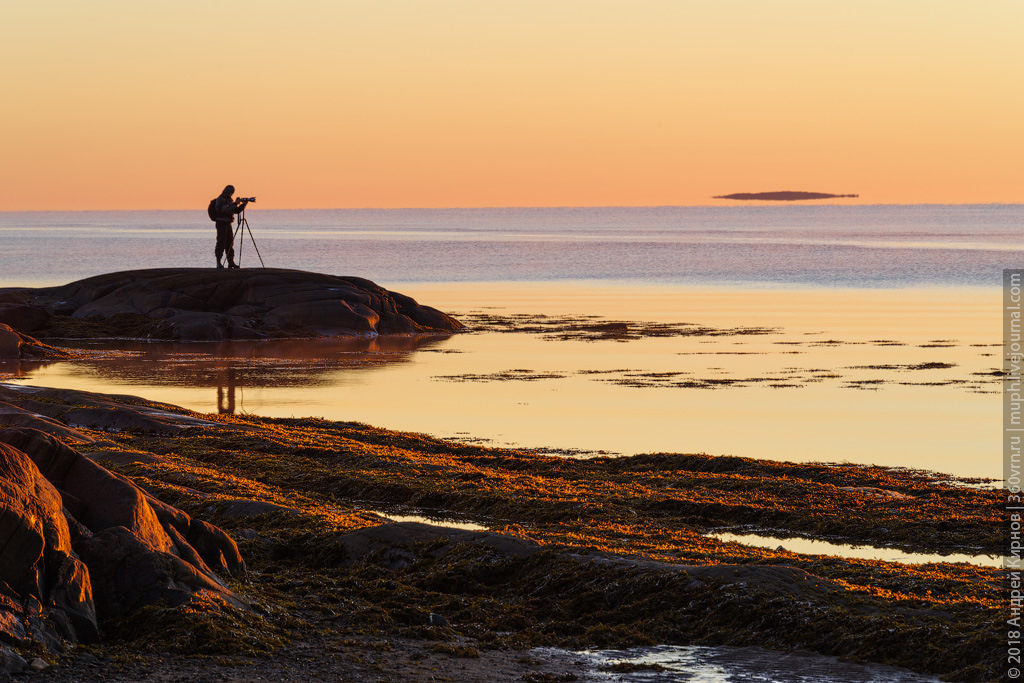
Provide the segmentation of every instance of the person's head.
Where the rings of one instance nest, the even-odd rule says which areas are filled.
[[[222,195],[230,196],[234,194],[235,190],[235,189],[233,185],[227,185],[224,189],[222,193]]]

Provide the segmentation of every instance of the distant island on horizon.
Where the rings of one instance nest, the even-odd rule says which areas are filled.
[[[856,198],[860,196],[856,194],[838,194],[811,192],[795,191],[775,191],[773,192],[747,193],[737,193],[726,195],[712,197],[718,199],[745,200],[778,201],[793,201],[822,199],[845,198]]]

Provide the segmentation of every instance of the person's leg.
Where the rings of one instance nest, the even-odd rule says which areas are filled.
[[[223,268],[223,263],[222,265],[221,258],[224,251],[224,247],[221,236],[221,231],[218,225],[217,232],[215,251],[215,255],[217,263],[217,268]]]
[[[233,258],[234,254],[233,249],[233,235],[231,229],[231,224],[227,222],[216,222],[217,236],[217,240],[215,250],[215,254],[217,258],[217,266],[222,268],[221,258],[226,252],[227,258],[227,265],[231,266],[235,264]]]

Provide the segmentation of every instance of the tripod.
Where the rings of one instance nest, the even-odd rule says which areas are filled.
[[[232,240],[236,238],[241,230],[242,234],[241,240],[239,240],[238,263],[240,267],[242,247],[244,242],[245,232],[248,232],[254,248],[260,261],[262,267],[266,268],[252,234],[251,229],[245,216],[245,209],[243,208],[239,215],[238,223],[235,230]]]

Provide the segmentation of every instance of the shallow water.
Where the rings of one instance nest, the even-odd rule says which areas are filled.
[[[274,416],[321,416],[500,445],[557,449],[577,453],[700,452],[800,461],[851,461],[936,470],[964,476],[1000,477],[999,400],[1000,270],[1024,262],[1019,237],[1024,205],[928,206],[780,206],[513,209],[263,211],[256,204],[248,217],[268,265],[366,277],[448,312],[569,315],[778,330],[771,335],[553,341],[549,335],[482,334],[412,342],[379,341],[365,348],[323,345],[195,346],[90,362],[29,366],[0,365],[0,373],[24,382],[144,395],[201,411],[243,411]],[[0,286],[58,284],[90,275],[130,268],[211,265],[213,229],[200,205],[196,211],[0,213]],[[242,264],[254,264],[251,243],[245,242]]]
[[[838,544],[818,540],[796,537],[780,538],[757,534],[737,534],[724,532],[708,534],[708,536],[724,542],[735,542],[756,547],[776,549],[780,548],[797,554],[826,555],[861,559],[878,560],[908,564],[921,564],[943,562],[955,563],[962,562],[981,566],[996,567],[1004,567],[1004,558],[988,555],[972,555],[961,553],[942,554],[913,552],[892,548],[884,548],[867,545]]]
[[[842,662],[836,658],[802,652],[786,653],[765,650],[753,647],[684,647],[661,646],[613,651],[594,651],[579,653],[593,662],[599,679],[629,683],[646,681],[692,683],[935,683],[940,679],[892,667]],[[662,670],[619,673],[599,670],[620,662],[661,666]]]
[[[630,340],[561,338],[556,334],[487,332],[452,336],[195,344],[131,344],[121,341],[90,345],[106,353],[95,360],[49,364],[0,364],[0,373],[19,383],[135,394],[205,412],[243,412],[271,416],[320,416],[503,446],[559,449],[570,454],[668,452],[724,454],[792,461],[849,461],[935,470],[961,476],[999,477],[999,378],[988,374],[999,365],[999,333],[987,309],[998,304],[989,290],[763,291],[570,284],[493,283],[414,287],[407,291],[419,299],[452,312],[506,314],[593,315],[614,319],[696,323],[714,328],[768,328],[769,334],[655,337]]]
[[[389,511],[367,510],[396,523],[407,522],[413,522],[448,528],[472,531],[487,531],[487,527],[476,523],[459,520],[448,517],[442,514],[434,515],[420,514],[416,515],[402,514],[397,514]]]

